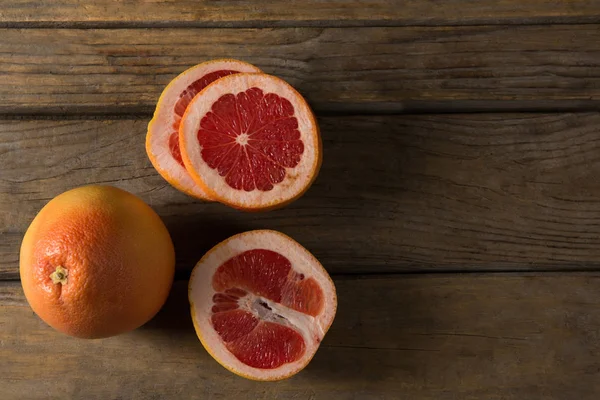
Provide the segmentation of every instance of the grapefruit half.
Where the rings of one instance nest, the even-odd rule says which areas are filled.
[[[290,237],[275,231],[259,230],[242,233],[227,239],[210,250],[195,266],[190,279],[188,292],[192,317],[197,335],[208,352],[224,367],[241,376],[256,380],[280,380],[295,374],[304,368],[312,358],[333,321],[337,307],[337,299],[334,284],[326,271],[314,256]]]
[[[261,72],[257,67],[241,61],[229,59],[220,59],[206,62],[195,66],[183,72],[169,83],[160,96],[152,119],[149,124],[146,140],[146,151],[153,165],[160,175],[174,187],[192,196],[205,200],[212,200],[204,190],[196,185],[187,172],[182,160],[179,147],[178,133],[180,121],[193,97],[211,83],[220,78],[240,72]]]
[[[303,97],[285,81],[271,75],[243,73],[224,77],[210,84],[191,101],[181,121],[180,128],[180,148],[184,164],[195,182],[211,197],[223,203],[242,210],[262,210],[280,207],[300,197],[309,187],[317,176],[322,158],[320,134],[315,117]]]

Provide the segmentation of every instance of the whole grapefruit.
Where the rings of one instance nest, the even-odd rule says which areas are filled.
[[[20,276],[25,295],[32,308],[39,317],[58,331],[81,338],[98,338],[111,336],[132,330],[144,324],[158,312],[167,298],[174,276],[175,258],[174,249],[169,233],[158,215],[140,199],[132,194],[114,187],[93,185],[73,189],[54,198],[38,213],[25,234],[20,251]]]

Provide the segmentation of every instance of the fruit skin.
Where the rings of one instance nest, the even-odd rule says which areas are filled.
[[[195,270],[201,265],[203,260],[207,258],[218,248],[237,238],[241,238],[263,232],[278,235],[292,242],[296,243],[294,239],[278,231],[267,229],[243,232],[230,237],[222,241],[209,250],[198,262],[192,271],[188,286],[188,300],[190,304],[190,311],[194,328],[201,343],[210,356],[222,366],[229,371],[241,377],[255,381],[277,381],[287,379],[303,370],[315,356],[316,352],[306,359],[302,366],[296,370],[288,374],[277,377],[271,378],[258,377],[250,374],[245,374],[237,370],[221,360],[218,354],[208,344],[204,337],[202,330],[194,312],[195,308],[192,297],[193,283]],[[333,289],[333,302],[336,306],[332,311],[334,315],[337,311],[337,295],[334,283],[330,276],[317,259],[311,254],[310,254],[315,264],[320,266],[323,270],[324,274],[330,282]],[[328,326],[324,327],[325,334],[334,322],[332,318]]]
[[[20,276],[25,295],[32,308],[39,317],[58,331],[81,338],[98,338],[107,337],[133,330],[150,320],[160,309],[166,300],[173,281],[175,266],[175,252],[169,233],[158,215],[139,198],[123,190],[108,186],[93,185],[73,189],[54,198],[37,215],[28,229],[22,242],[20,256]],[[66,283],[56,282],[56,273],[61,271],[66,270]]]

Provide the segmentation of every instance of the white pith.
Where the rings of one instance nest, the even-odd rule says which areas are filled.
[[[240,145],[244,146],[248,144],[249,135],[245,133],[243,133],[236,138],[236,143],[238,143]]]
[[[221,79],[210,85],[190,103],[180,130],[180,145],[182,152],[187,154],[183,158],[187,169],[191,171],[225,203],[242,208],[258,208],[270,206],[275,202],[281,203],[294,198],[301,194],[312,181],[317,172],[320,147],[318,129],[313,114],[305,100],[290,86],[279,78],[263,74],[236,74]],[[201,153],[202,149],[197,139],[197,135],[202,118],[211,110],[213,104],[222,96],[229,93],[236,95],[254,87],[261,89],[264,94],[273,93],[288,100],[292,103],[298,123],[298,129],[304,148],[300,161],[294,168],[286,168],[286,176],[283,181],[274,185],[273,189],[266,191],[255,189],[251,191],[237,190],[229,186],[216,170],[212,169],[203,159]]]
[[[316,318],[312,316],[291,309],[264,297],[258,296],[252,293],[249,293],[238,301],[239,309],[251,312],[255,316],[263,321],[274,322],[287,326],[299,332],[305,339],[314,340],[318,340],[322,339],[325,333],[321,325],[315,322]],[[258,302],[265,302],[272,310],[267,311],[262,307],[257,305]],[[276,317],[278,316],[284,317],[283,319]]]
[[[189,297],[193,317],[198,334],[207,350],[221,363],[238,374],[264,380],[274,380],[291,375],[304,367],[312,358],[334,318],[337,307],[337,299],[334,285],[325,270],[312,254],[292,239],[277,232],[264,230],[247,232],[233,237],[218,245],[206,254],[194,268],[189,283]],[[275,318],[274,314],[278,314],[288,319],[283,324],[294,328],[304,339],[306,348],[303,356],[298,360],[275,369],[261,369],[251,367],[241,362],[228,350],[218,334],[214,329],[211,321],[214,291],[212,284],[212,278],[217,268],[231,258],[245,251],[253,249],[265,249],[274,251],[286,257],[291,262],[293,270],[315,280],[323,291],[324,305],[321,313],[316,317],[301,313],[269,300],[250,293],[237,302],[241,309],[248,310],[260,317],[268,316],[268,320]],[[261,315],[260,307],[255,306],[257,300],[263,301],[272,308],[272,312]]]
[[[173,126],[175,119],[174,107],[183,91],[195,81],[210,73],[221,70],[234,70],[242,72],[259,73],[259,69],[250,64],[234,60],[216,60],[197,65],[185,71],[174,79],[163,91],[153,117],[149,124],[147,142],[148,150],[155,156],[154,167],[160,172],[162,176],[179,189],[187,190],[197,197],[204,198],[209,198],[208,194],[195,183],[185,168],[174,159],[169,148],[169,136],[174,131]],[[173,179],[168,179],[169,175]]]

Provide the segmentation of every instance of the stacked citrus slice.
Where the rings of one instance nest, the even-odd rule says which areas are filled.
[[[167,86],[160,99],[147,135],[147,151],[154,166],[174,187],[204,200],[216,200],[236,208],[246,210],[262,210],[280,207],[300,197],[316,178],[322,160],[319,129],[313,114],[303,97],[286,82],[276,77],[262,73],[254,66],[236,60],[218,60],[199,65],[183,73]]]
[[[153,118],[149,124],[146,140],[146,149],[149,157],[156,170],[173,186],[186,193],[204,200],[212,200],[208,194],[192,180],[185,168],[181,155],[179,145],[179,129],[182,118],[191,100],[208,85],[222,77],[243,72],[257,73],[261,72],[258,68],[250,64],[235,60],[223,59],[203,63],[195,66],[183,72],[169,83],[159,98]]]
[[[218,362],[231,371],[247,378],[259,380],[280,380],[297,373],[307,365],[314,355],[333,320],[337,309],[337,299],[334,284],[325,270],[313,255],[291,238],[275,231],[259,230],[236,235],[217,245],[200,260],[194,269],[189,284],[189,295],[192,317],[198,337],[206,349]]]

